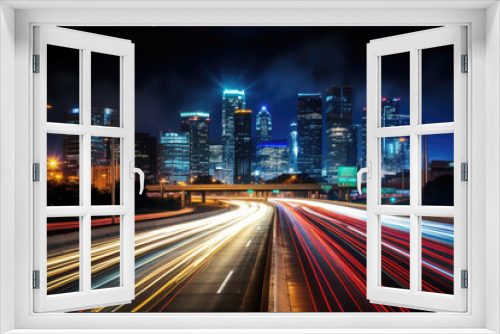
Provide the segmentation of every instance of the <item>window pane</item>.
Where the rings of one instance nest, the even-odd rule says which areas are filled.
[[[47,206],[60,206],[79,205],[79,179],[80,137],[75,135],[47,134]]]
[[[409,198],[410,184],[410,139],[407,135],[406,137],[389,137],[381,138],[381,204],[394,205],[408,205],[410,200]]]
[[[454,206],[454,134],[438,134],[436,135],[428,135],[422,136],[422,205],[450,206]]]
[[[402,217],[381,215],[381,248],[382,252],[381,257],[382,272],[381,283],[382,287],[388,287],[405,289],[409,289],[410,285],[410,265],[409,261],[410,251],[410,219],[408,216]]]
[[[93,136],[91,139],[91,164],[92,186],[91,205],[120,205],[120,138],[100,137]]]
[[[92,125],[105,126],[112,126],[116,127],[120,126],[120,57],[116,56],[92,52],[91,57],[92,66],[91,67],[91,75]]]
[[[47,45],[47,121],[52,122],[78,124],[80,122],[79,111],[80,73],[80,50],[50,45]]]
[[[453,57],[454,49],[453,45],[448,45],[435,48],[425,49],[422,50],[422,85],[422,124],[449,122],[454,122],[454,77],[453,73],[454,65],[454,61]]]
[[[79,245],[80,217],[60,217],[56,218],[47,218],[47,295],[75,292],[80,291],[80,256]]]
[[[389,127],[409,125],[410,77],[410,53],[406,52],[399,54],[389,55],[381,57],[381,83],[382,87],[381,106],[381,127]]]
[[[91,289],[99,289],[117,287],[121,286],[120,281],[120,216],[108,216],[106,217],[92,217],[91,224],[91,237],[92,241],[91,246]]]
[[[422,291],[441,293],[448,294],[453,294],[454,274],[454,219],[451,217],[421,217],[422,235]]]

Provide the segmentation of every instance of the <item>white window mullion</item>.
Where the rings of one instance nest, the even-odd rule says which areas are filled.
[[[420,190],[419,178],[420,171],[419,152],[420,148],[419,141],[419,136],[412,131],[410,135],[410,207],[412,212],[410,215],[410,292],[413,294],[420,290],[420,256],[420,234],[419,219],[413,212],[420,202],[419,198]],[[420,100],[420,85],[421,81],[420,74],[420,54],[419,50],[414,48],[410,52],[410,123],[412,130],[418,125],[418,117],[421,105]]]

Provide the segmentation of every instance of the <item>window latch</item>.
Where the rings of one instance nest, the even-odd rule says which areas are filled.
[[[367,178],[371,178],[371,162],[367,162],[367,166],[368,167],[362,168],[357,172],[357,186],[358,192],[361,196],[362,192],[362,176],[365,172],[367,174]]]

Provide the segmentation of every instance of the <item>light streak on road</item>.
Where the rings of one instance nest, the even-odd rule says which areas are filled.
[[[249,226],[254,226],[265,219],[269,219],[273,211],[272,207],[262,203],[239,201],[229,202],[236,209],[211,217],[158,228],[154,230],[136,233],[135,246],[136,270],[136,282],[135,286],[136,298],[132,304],[94,309],[93,312],[106,311],[130,311],[134,312],[161,311],[189,281],[193,279],[214,255],[237,235]],[[118,236],[112,238],[108,238],[97,244],[93,244],[91,257],[92,263],[93,288],[119,285],[119,261],[120,247]],[[48,258],[48,293],[64,292],[64,289],[78,284],[79,255],[77,250],[69,251],[64,254]]]
[[[366,298],[366,211],[355,208],[315,201],[299,200],[285,200],[273,199],[279,211],[280,223],[280,235],[284,233],[291,235],[292,246],[290,250],[296,253],[314,311],[408,311],[404,309],[372,304]],[[453,225],[443,222],[422,220],[423,268],[423,290],[444,293],[452,293],[453,283]],[[382,223],[382,253],[383,285],[402,288],[409,288],[409,219],[403,217],[383,216]]]

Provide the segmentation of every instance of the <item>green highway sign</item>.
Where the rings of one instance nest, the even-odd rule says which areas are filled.
[[[338,186],[341,187],[356,187],[357,185],[357,167],[338,167]]]
[[[251,194],[254,193],[254,190],[247,190],[247,192]]]
[[[328,185],[323,185],[322,184],[321,189],[325,191],[325,193],[328,193],[332,188],[332,186]]]
[[[279,193],[281,191],[277,190],[273,190],[273,193]]]

